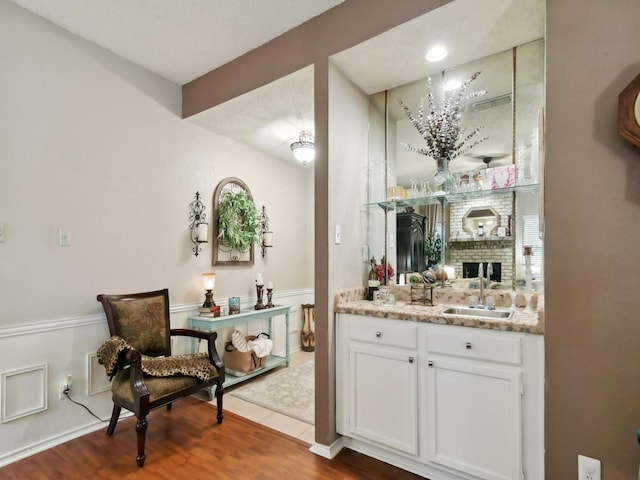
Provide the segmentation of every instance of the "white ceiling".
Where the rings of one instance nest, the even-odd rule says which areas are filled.
[[[76,34],[177,84],[182,85],[248,52],[344,1],[338,0],[89,0],[10,0],[14,3]]]
[[[544,22],[545,0],[455,0],[427,14],[416,18],[333,57],[334,63],[368,95],[402,85],[511,48],[544,36]],[[449,54],[442,62],[430,63],[424,59],[428,48],[438,42],[447,46]]]
[[[340,3],[345,0],[91,0],[10,0],[15,3],[84,38],[177,84],[183,84],[228,62]],[[544,0],[456,0],[432,12],[412,20],[360,45],[334,56],[333,61],[339,69],[367,94],[389,89],[544,36]],[[301,130],[313,130],[313,69],[309,67],[284,78],[190,118],[196,124],[290,162],[294,162],[289,146]],[[451,54],[440,64],[428,64],[424,59],[427,47],[436,41],[446,43]]]

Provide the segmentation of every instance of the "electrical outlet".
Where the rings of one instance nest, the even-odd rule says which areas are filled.
[[[578,457],[578,480],[601,480],[601,464],[600,460],[580,455]]]
[[[339,225],[335,225],[335,244],[338,245],[341,243],[341,226]]]
[[[71,392],[72,382],[72,375],[69,374],[62,380],[60,384],[59,399],[63,399]]]

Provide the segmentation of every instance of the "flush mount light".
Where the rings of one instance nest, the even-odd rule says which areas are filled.
[[[299,140],[291,144],[290,147],[293,152],[295,158],[303,165],[313,161],[315,157],[315,147],[313,135],[308,131],[300,131]]]
[[[448,51],[445,46],[440,44],[436,44],[430,48],[426,55],[426,60],[430,62],[437,62],[442,60],[448,55]]]

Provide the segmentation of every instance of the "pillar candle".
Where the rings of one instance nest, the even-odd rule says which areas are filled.
[[[197,236],[197,240],[200,242],[207,242],[208,224],[204,223],[201,223],[197,225],[198,230]]]

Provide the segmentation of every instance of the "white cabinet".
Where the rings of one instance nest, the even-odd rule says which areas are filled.
[[[414,455],[418,455],[417,372],[416,352],[407,353],[351,343],[349,351],[350,356],[349,375],[349,426],[352,434]]]
[[[406,322],[399,324],[393,321],[354,316],[350,316],[350,320],[344,324],[344,335],[338,336],[344,341],[342,349],[344,360],[339,363],[339,374],[343,379],[344,391],[342,396],[346,402],[343,431],[355,437],[371,441],[414,455],[418,455],[418,368],[416,326]]]
[[[343,445],[434,480],[500,480],[543,479],[543,337],[539,335],[368,317],[342,313],[337,316],[336,384],[337,392],[337,431],[343,435]]]
[[[428,427],[427,458],[431,462],[471,474],[483,479],[498,480],[521,479],[522,471],[522,374],[520,366],[520,339],[512,336],[501,336],[491,332],[474,333],[473,329],[448,331],[436,328],[427,334],[426,405]]]

